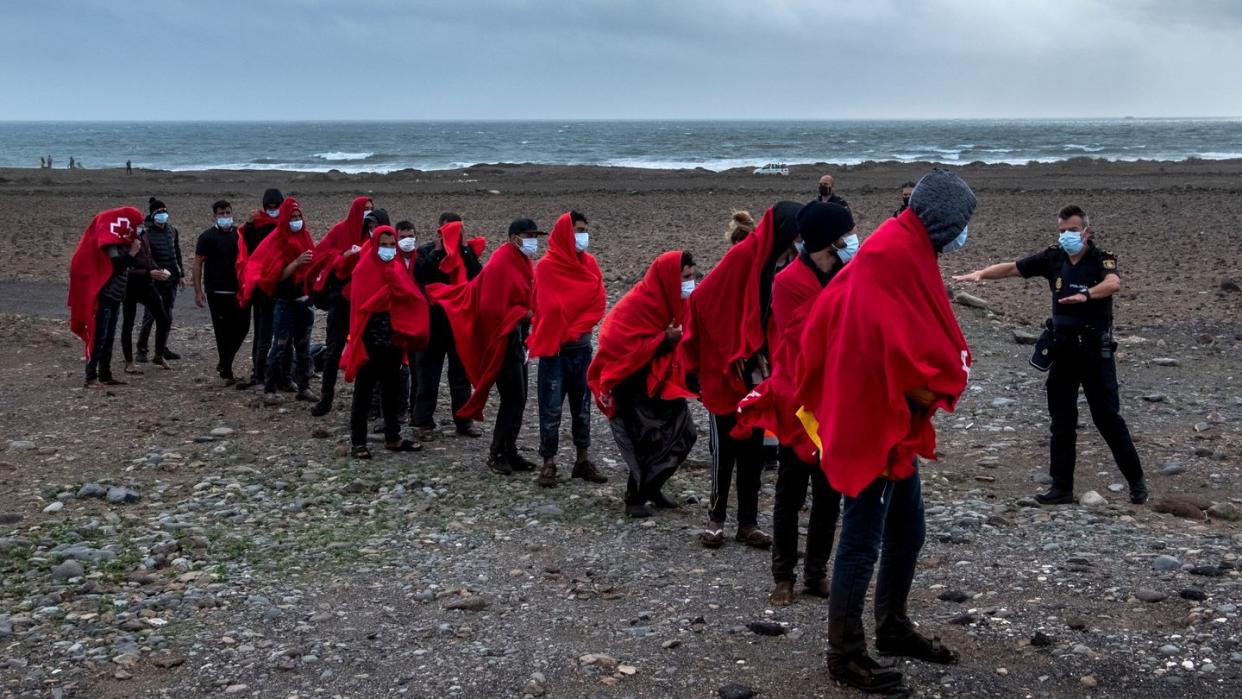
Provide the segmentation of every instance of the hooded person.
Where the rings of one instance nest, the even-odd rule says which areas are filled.
[[[161,302],[162,314],[151,304],[144,304],[144,312],[137,343],[138,362],[146,361],[152,328],[159,334],[158,324],[164,322],[165,347],[156,349],[158,355],[167,360],[177,360],[181,356],[167,347],[167,339],[170,329],[178,289],[185,286],[186,277],[178,229],[170,223],[170,214],[164,202],[155,197],[149,197],[149,214],[144,223],[145,243],[150,249],[151,258],[160,274],[150,276],[149,283]]]
[[[571,477],[595,483],[608,481],[589,459],[591,394],[587,384],[587,371],[592,357],[591,332],[604,316],[606,297],[602,274],[596,259],[587,250],[589,243],[589,222],[583,214],[571,210],[558,218],[549,237],[549,250],[535,269],[532,331],[527,343],[531,356],[539,359],[537,382],[540,434],[540,455],[544,461],[537,484],[548,489],[557,485],[556,455],[558,451],[562,409],[567,397],[570,405],[572,438],[577,453]]]
[[[496,385],[501,398],[486,466],[501,475],[533,470],[536,466],[517,452],[516,443],[526,402],[528,379],[525,341],[530,321],[533,284],[533,256],[537,253],[539,229],[531,219],[516,219],[509,226],[509,242],[496,249],[476,279],[462,285],[430,284],[427,288],[428,297],[443,309],[453,333],[455,345],[473,390],[471,397],[454,415],[459,419],[481,420],[491,386]]]
[[[412,274],[398,258],[397,233],[391,226],[379,226],[371,233],[371,240],[362,245],[351,279],[349,339],[340,360],[345,380],[355,382],[350,425],[353,457],[365,459],[371,456],[366,444],[369,412],[374,389],[377,383],[382,386],[381,399],[386,450],[394,451],[413,451],[423,448],[417,441],[400,439],[400,394],[390,389],[399,383],[399,370],[409,353],[425,346],[428,338],[429,320],[426,298],[415,283]]]
[[[165,358],[166,344],[171,321],[164,303],[166,296],[155,286],[159,280],[167,280],[171,274],[155,260],[150,240],[152,230],[144,225],[138,239],[139,245],[132,256],[125,296],[122,306],[120,339],[124,361],[124,371],[127,375],[144,373],[134,366],[133,331],[139,305],[143,306],[145,313],[155,319],[155,354],[153,359],[145,358],[140,339],[138,362],[150,361],[153,365],[166,370],[171,369]]]
[[[272,346],[274,302],[269,295],[261,293],[242,297],[245,273],[249,257],[277,227],[280,210],[284,197],[280,190],[269,187],[261,197],[261,208],[253,212],[249,220],[238,229],[237,243],[236,270],[239,305],[243,308],[249,307],[253,316],[252,371],[249,380],[240,381],[235,385],[239,390],[266,384],[267,357]]]
[[[729,249],[689,298],[689,314],[684,336],[678,348],[681,363],[699,389],[700,401],[712,415],[711,430],[713,465],[712,492],[708,526],[698,537],[705,547],[717,548],[724,543],[723,529],[727,514],[729,484],[736,470],[737,492],[737,540],[754,547],[767,548],[772,539],[758,528],[758,497],[763,466],[763,430],[751,430],[741,439],[732,436],[738,402],[766,377],[768,362],[766,355],[766,330],[770,320],[772,285],[778,261],[787,256],[798,238],[797,215],[802,206],[794,202],[780,202],[764,213],[755,231]]]
[[[281,202],[276,228],[248,258],[239,296],[243,305],[259,292],[274,300],[272,344],[267,359],[264,388],[268,402],[275,403],[279,370],[288,352],[294,352],[296,362],[295,381],[298,400],[313,402],[319,400],[309,389],[311,365],[309,344],[314,315],[304,291],[306,273],[313,255],[313,240],[305,224],[301,208],[296,199],[290,197]]]
[[[868,691],[889,691],[902,684],[901,672],[884,669],[868,656],[862,616],[866,593],[882,544],[884,557],[875,592],[876,646],[880,653],[949,664],[958,657],[938,640],[920,636],[906,614],[907,600],[925,533],[924,510],[917,457],[935,458],[936,434],[931,420],[937,409],[952,411],[967,384],[972,356],[949,304],[937,258],[964,245],[977,198],[959,176],[936,168],[916,184],[908,210],[884,222],[816,300],[805,322],[795,376],[799,415],[819,453],[819,462],[833,488],[844,495],[841,532],[832,577],[829,613],[829,670],[835,680]]]
[[[411,424],[417,431],[419,441],[427,442],[436,438],[435,412],[446,361],[451,410],[456,414],[471,397],[471,385],[455,346],[453,332],[443,308],[434,302],[431,307],[431,333],[427,347],[416,354],[414,362],[415,393],[411,401]],[[485,240],[479,236],[464,241],[463,223],[457,214],[445,213],[440,216],[439,227],[432,241],[418,248],[414,266],[414,276],[423,289],[433,284],[461,286],[478,276],[483,268],[479,260],[485,248]],[[457,435],[473,438],[481,437],[482,433],[470,418],[453,417]]]
[[[102,385],[117,385],[125,383],[114,378],[111,371],[111,358],[120,306],[124,298],[133,254],[138,250],[137,238],[144,218],[137,208],[121,207],[98,213],[84,230],[70,262],[68,304],[71,331],[83,340],[85,347],[85,383],[87,387]]]
[[[818,463],[814,446],[798,418],[794,379],[796,358],[803,352],[801,337],[809,309],[821,291],[844,267],[860,247],[851,211],[837,204],[813,202],[801,208],[797,217],[803,247],[795,259],[774,277],[768,340],[772,373],[739,403],[734,436],[744,436],[754,429],[765,429],[776,435],[779,445],[779,467],[774,500],[772,571],[775,587],[768,601],[776,607],[793,604],[799,541],[798,520],[810,484],[813,496],[810,518],[807,528],[804,584],[807,594],[828,598],[827,567],[839,512],[840,494],[832,489]]]
[[[324,364],[319,402],[310,408],[312,416],[321,417],[331,411],[337,378],[337,370],[351,325],[348,289],[353,268],[358,262],[358,253],[368,240],[365,228],[365,219],[375,206],[370,196],[358,196],[352,202],[345,218],[333,225],[325,237],[316,244],[306,278],[306,290],[316,306],[327,311],[325,335]]]
[[[677,504],[660,490],[690,453],[698,437],[686,399],[695,395],[684,385],[684,373],[679,365],[676,351],[686,314],[687,300],[694,288],[695,265],[689,252],[671,251],[659,255],[639,282],[628,291],[606,316],[600,329],[599,348],[587,372],[587,383],[602,413],[609,419],[612,434],[629,469],[626,494],[626,513],[632,517],[649,517],[648,502],[659,508],[675,508]]]

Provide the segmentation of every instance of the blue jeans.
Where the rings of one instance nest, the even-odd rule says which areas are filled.
[[[561,418],[564,400],[568,397],[571,415],[571,429],[574,445],[581,450],[590,446],[590,407],[591,395],[587,385],[587,371],[592,359],[592,349],[589,344],[578,348],[564,349],[557,355],[539,358],[537,382],[540,434],[540,456],[546,459],[555,456],[558,450]]]
[[[296,356],[295,382],[299,391],[308,389],[311,372],[311,364],[309,348],[311,331],[314,319],[314,312],[305,300],[276,299],[273,316],[273,336],[271,348],[267,356],[265,390],[272,393],[276,390],[277,378],[281,373],[279,369],[287,352],[293,351]]]
[[[851,655],[866,652],[866,642],[862,616],[867,592],[877,559],[880,563],[875,596],[876,636],[886,638],[902,638],[914,628],[906,615],[906,606],[918,557],[925,539],[925,520],[920,477],[917,473],[901,482],[878,478],[855,498],[844,497],[842,505],[842,527],[833,571],[829,609],[829,655]]]
[[[110,301],[100,298],[95,320],[95,331],[90,357],[85,366],[85,379],[94,380],[100,378],[107,380],[112,378],[111,363],[117,322],[120,315],[120,302]]]

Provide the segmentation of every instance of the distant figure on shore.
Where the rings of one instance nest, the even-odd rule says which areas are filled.
[[[834,177],[829,174],[825,174],[819,179],[818,188],[818,195],[815,201],[826,203],[831,203],[840,205],[848,209],[852,210],[848,202],[844,199],[836,194]]]
[[[76,167],[75,163],[75,159],[71,156],[69,160],[69,169],[75,169]]]
[[[45,169],[46,167],[46,161],[44,157],[40,157],[40,169]]]
[[[906,181],[901,186],[902,205],[893,212],[893,217],[897,217],[908,208],[910,197],[913,191],[915,184],[913,181]]]
[[[49,169],[53,168],[53,160],[51,155],[49,154],[47,157],[47,168]]]
[[[132,161],[127,159],[126,164],[126,171],[127,175],[132,173]]]

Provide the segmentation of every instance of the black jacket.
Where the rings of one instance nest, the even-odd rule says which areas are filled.
[[[164,285],[174,285],[180,282],[185,276],[179,239],[179,233],[174,226],[167,224],[161,229],[154,222],[150,215],[145,220],[145,236],[149,242],[152,256],[157,268],[167,269],[172,275],[167,281],[154,283]]]
[[[439,265],[445,256],[445,252],[437,250],[434,242],[425,244],[418,248],[414,271],[416,281],[424,288],[429,284],[440,283],[450,283],[450,277],[439,269]],[[464,243],[461,247],[461,253],[467,274],[467,279],[474,279],[482,270],[482,265],[472,249]]]

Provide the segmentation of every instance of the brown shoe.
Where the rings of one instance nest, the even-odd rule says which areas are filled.
[[[162,369],[167,370],[171,370],[172,366],[168,363],[164,357],[157,355],[152,359],[151,364]]]
[[[418,428],[417,435],[418,440],[425,443],[436,441],[437,433],[434,427],[424,427]]]
[[[577,478],[594,483],[604,483],[608,481],[607,477],[600,474],[596,466],[589,460],[576,462],[571,473],[571,478]]]
[[[777,582],[769,597],[769,604],[776,607],[784,607],[792,605],[795,601],[794,584],[792,581],[783,580]]]
[[[752,526],[738,529],[736,537],[737,541],[752,547],[762,549],[769,549],[772,543],[772,538],[767,534],[757,528]]]
[[[698,539],[702,546],[709,549],[718,549],[724,544],[723,527],[723,523],[710,522],[709,527],[699,534]]]
[[[473,424],[469,424],[465,425],[459,425],[456,430],[457,436],[469,438],[478,438],[483,436],[482,432],[478,427]]]
[[[558,485],[557,476],[557,468],[553,460],[545,460],[537,479],[537,485],[543,488],[553,488]]]
[[[129,362],[125,362],[123,368],[123,373],[133,375],[141,375],[145,372],[135,367],[133,363]]]
[[[806,580],[803,592],[808,595],[826,599],[830,597],[830,585],[829,581],[826,577],[813,580]]]

